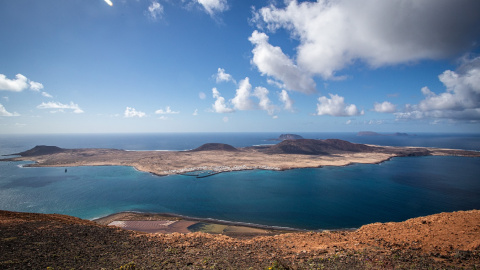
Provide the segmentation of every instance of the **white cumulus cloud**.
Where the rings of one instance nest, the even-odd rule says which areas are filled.
[[[43,84],[37,82],[31,81],[29,83],[30,85],[30,89],[34,91],[39,91],[44,88]]]
[[[41,92],[41,95],[48,98],[53,98],[53,96],[46,92]]]
[[[8,112],[5,107],[1,104],[0,105],[0,116],[12,117],[13,116],[20,116],[19,114],[15,112],[13,113]]]
[[[269,37],[264,33],[259,32],[255,30],[249,38],[249,41],[254,45],[252,62],[263,75],[271,76],[278,80],[282,81],[287,89],[307,93],[314,93],[316,90],[316,85],[309,73],[303,70],[296,65],[294,63],[288,56],[284,54],[281,48],[273,46],[268,41]]]
[[[438,94],[432,91],[427,87],[423,87],[421,91],[425,98],[418,104],[407,104],[404,111],[396,114],[397,118],[410,119],[435,118],[444,118],[456,120],[480,120],[480,57],[464,60],[464,62],[456,71],[448,70],[439,75],[439,79],[446,88],[445,92]]]
[[[228,107],[224,98],[220,94],[216,88],[212,89],[213,96],[216,100],[213,106],[214,111],[218,113],[228,113],[233,112],[236,110],[240,111],[251,110],[257,110],[255,109],[265,110],[269,115],[273,115],[275,108],[268,96],[269,92],[267,88],[261,87],[257,87],[252,91],[252,86],[248,77],[244,78],[246,79],[240,81],[234,98],[229,101],[233,107],[233,108]],[[251,97],[255,97],[258,99],[258,103],[254,102]]]
[[[139,111],[138,111],[134,108],[130,107],[126,107],[126,109],[124,113],[124,117],[129,118],[137,117],[141,118],[146,116],[146,113]]]
[[[319,75],[326,79],[335,78],[335,73],[358,61],[374,67],[404,63],[425,59],[439,59],[452,56],[472,48],[480,33],[480,1],[476,0],[453,1],[449,0],[370,0],[360,1],[340,0],[332,1],[320,0],[313,2],[292,0],[286,2],[285,8],[279,8],[272,4],[255,11],[253,20],[261,28],[265,27],[272,32],[282,27],[301,43],[297,47],[296,62],[300,70],[305,71],[309,74]],[[264,36],[262,43],[257,42],[257,47],[263,46],[263,51],[268,49]],[[278,68],[283,64],[279,61],[271,64]],[[262,73],[268,72],[259,68]],[[277,54],[281,51],[278,47]]]
[[[224,71],[226,70],[218,67],[217,74],[215,76],[217,84],[218,83],[223,82],[227,82],[232,81],[232,82],[236,83],[232,76]]]
[[[203,92],[199,92],[199,98],[203,100],[206,99],[206,94]]]
[[[225,98],[221,96],[219,91],[215,88],[212,89],[213,98],[215,98],[216,99],[214,104],[212,105],[213,109],[216,113],[230,113],[234,112],[234,109],[227,107],[226,103]]]
[[[240,81],[238,89],[236,90],[236,94],[234,98],[231,101],[234,106],[235,109],[240,110],[250,110],[254,108],[253,102],[252,102],[250,98],[252,86],[249,81],[250,80],[247,76],[244,80]]]
[[[181,113],[179,111],[175,111],[171,110],[170,106],[167,106],[165,110],[161,109],[155,111],[155,114],[177,114]]]
[[[199,115],[198,114],[198,109],[195,109],[195,110],[192,115],[195,116]]]
[[[151,19],[156,20],[159,18],[161,18],[163,15],[164,9],[162,5],[159,2],[155,1],[148,7],[148,11],[147,14]]]
[[[275,106],[273,105],[268,97],[269,92],[268,89],[267,89],[263,87],[256,87],[253,93],[253,95],[259,99],[259,108],[262,110],[266,110],[269,115],[273,115],[274,114]]]
[[[374,111],[382,113],[392,113],[396,112],[396,105],[393,104],[387,101],[382,102],[384,103],[374,103]]]
[[[63,104],[59,102],[42,102],[41,104],[36,107],[39,109],[53,109],[58,110],[55,112],[62,112],[66,109],[73,110],[73,113],[78,113],[76,114],[83,113],[85,112],[79,107],[79,105],[72,102],[69,103],[71,104]]]
[[[20,92],[28,88],[29,86],[27,77],[26,77],[21,74],[18,74],[14,77],[17,79],[8,79],[5,75],[1,74],[0,75],[0,90],[3,90],[16,92]]]
[[[285,88],[285,85],[275,80],[268,78],[267,81],[268,84],[276,86],[278,88]]]
[[[40,92],[44,87],[42,83],[37,82],[29,80],[27,77],[21,74],[17,74],[14,79],[8,79],[5,75],[1,74],[0,75],[0,90],[3,90],[16,92],[20,92],[24,90],[29,89],[36,92]],[[47,93],[46,92],[42,92],[42,96],[43,95],[45,96],[43,93]]]
[[[357,105],[351,104],[346,104],[344,101],[344,97],[339,96],[335,94],[330,94],[330,99],[324,96],[318,98],[319,103],[317,103],[317,115],[321,115],[344,116],[348,116],[363,115],[365,111],[359,111],[356,106]]]
[[[289,96],[288,92],[286,90],[282,90],[279,94],[279,98],[282,102],[284,105],[284,109],[289,111],[293,111],[293,101]]]
[[[227,10],[228,10],[229,6],[228,5],[227,0],[195,0],[201,5],[202,5],[205,10],[208,14],[212,16],[216,13],[219,12],[223,12]]]

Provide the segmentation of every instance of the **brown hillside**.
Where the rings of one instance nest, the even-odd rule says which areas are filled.
[[[24,157],[36,156],[53,154],[58,153],[65,151],[65,149],[55,146],[38,145],[33,148],[29,150],[22,152],[14,154],[12,155],[20,155]]]
[[[364,226],[356,231],[345,231],[290,233],[246,239],[231,238],[223,235],[213,235],[202,233],[178,234],[146,234],[109,227],[67,216],[21,213],[0,211],[0,269],[7,269],[95,269],[172,269],[363,269],[477,269],[480,264],[480,210],[447,213],[412,219],[398,223],[373,224]]]
[[[216,151],[214,150],[223,151],[237,151],[239,150],[230,145],[221,143],[207,143],[195,149],[191,150],[192,151]]]
[[[313,139],[298,139],[296,140],[285,140],[265,150],[266,153],[273,154],[292,154],[315,155],[325,155],[334,154],[340,152],[370,152],[373,148],[369,146],[362,144],[357,144],[342,140],[336,139],[317,140]]]

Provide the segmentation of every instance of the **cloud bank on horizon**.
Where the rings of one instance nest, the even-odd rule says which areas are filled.
[[[59,87],[69,87],[68,83],[57,85],[53,80],[43,81],[41,73],[24,67],[28,72],[8,68],[9,61],[0,66],[0,92],[6,95],[0,107],[0,121],[12,117],[19,118],[36,113],[22,107],[32,102],[12,101],[15,94],[28,101],[27,93],[39,93],[32,100],[40,100],[33,108],[54,113],[92,115],[112,115],[122,118],[167,119],[167,115],[187,124],[197,122],[209,123],[218,114],[230,114],[220,118],[218,124],[234,123],[241,117],[246,124],[262,112],[265,117],[263,121],[276,121],[272,128],[293,128],[303,121],[326,122],[330,129],[341,128],[334,119],[341,116],[343,126],[362,122],[369,125],[421,123],[470,124],[468,130],[480,131],[480,58],[478,54],[480,35],[480,1],[474,0],[394,0],[388,1],[376,0],[354,1],[350,0],[282,1],[184,0],[177,2],[162,0],[132,2],[104,0],[108,16],[118,16],[126,22],[123,29],[113,34],[105,31],[101,34],[115,40],[108,53],[131,53],[138,57],[128,61],[140,71],[127,70],[101,87],[112,87],[108,96],[119,106],[112,106],[116,111],[102,111],[102,107],[82,95],[82,89],[67,93]],[[418,67],[429,72],[404,78],[405,86],[396,86],[396,90],[384,89],[380,86],[370,87],[375,81],[386,82],[398,72]],[[158,66],[175,67],[181,64],[186,74],[159,79],[141,75],[141,67],[147,66],[154,69]],[[144,33],[146,43],[122,39],[123,31]],[[129,93],[144,88],[152,89],[144,95],[133,96]],[[195,59],[201,53],[211,57],[211,64]],[[201,85],[201,89],[194,87],[177,89],[188,77],[188,85]],[[62,103],[51,99],[82,99],[78,102]],[[70,81],[82,82],[81,71],[77,78],[70,73]],[[189,75],[199,73],[208,66],[209,76]],[[169,84],[168,88],[154,87],[155,82]],[[71,33],[75,42],[83,40],[82,36]],[[185,30],[185,40],[175,40]],[[188,20],[191,29],[179,22]],[[368,77],[370,73],[381,74],[375,78]],[[414,76],[417,84],[408,83]],[[162,100],[154,103],[156,95]],[[142,17],[146,22],[141,25],[139,21]],[[230,61],[227,56],[239,61]],[[419,85],[423,75],[424,83]],[[144,62],[134,62],[144,58]]]
[[[480,120],[480,57],[472,59],[465,59],[461,66],[455,71],[447,70],[438,76],[439,80],[442,82],[446,89],[443,93],[437,94],[433,92],[426,86],[421,89],[424,99],[417,104],[406,104],[404,112],[396,113],[397,117],[403,119],[441,118],[460,120]]]

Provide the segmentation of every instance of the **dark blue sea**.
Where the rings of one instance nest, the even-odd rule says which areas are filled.
[[[452,157],[429,157],[398,157],[380,164],[359,164],[342,167],[327,167],[312,169],[299,169],[279,172],[259,170],[224,173],[200,179],[187,176],[174,176],[160,177],[137,171],[130,167],[113,166],[99,167],[69,167],[66,174],[64,168],[24,168],[20,165],[28,162],[0,162],[0,209],[44,213],[58,213],[91,219],[123,211],[173,213],[188,216],[311,230],[353,228],[375,222],[403,221],[409,218],[449,211],[480,209],[480,158]],[[66,148],[113,148],[131,150],[183,150],[195,148],[205,143],[214,142],[228,143],[236,147],[277,143],[267,139],[279,137],[280,133],[165,133],[159,134],[32,135],[0,135],[0,154],[5,155],[27,150],[37,145],[54,145]],[[480,150],[480,135],[464,134],[417,134],[413,136],[358,136],[354,133],[298,133],[304,137],[318,139],[337,138],[359,143],[400,146],[422,146]]]

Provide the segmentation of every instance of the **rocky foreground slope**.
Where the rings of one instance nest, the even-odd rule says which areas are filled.
[[[411,219],[404,222],[366,225],[355,231],[289,233],[272,236],[265,236],[248,239],[236,239],[221,235],[214,235],[202,233],[178,234],[144,234],[101,225],[93,222],[62,215],[49,215],[0,211],[0,269],[72,269],[253,269],[452,269],[478,269],[480,265],[480,211],[474,210],[440,214]]]

